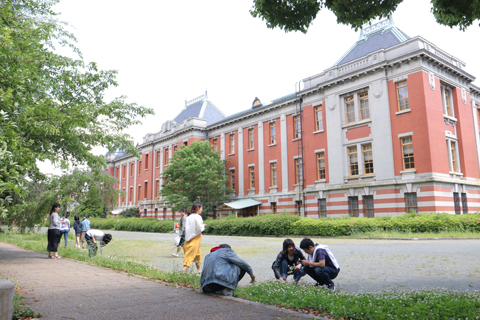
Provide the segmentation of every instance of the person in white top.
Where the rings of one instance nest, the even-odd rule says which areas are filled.
[[[52,206],[52,208],[50,212],[49,217],[50,222],[47,235],[48,239],[47,252],[48,250],[48,258],[50,259],[54,258],[55,259],[60,259],[61,257],[59,256],[57,251],[60,240],[61,234],[61,226],[64,220],[59,217],[58,212],[60,209],[60,204],[56,203]],[[52,257],[52,251],[55,254]]]
[[[203,230],[204,232],[205,225],[201,216],[203,208],[203,204],[200,202],[195,202],[191,208],[190,213],[186,219],[185,224],[185,238],[184,249],[183,274],[187,271],[194,261],[198,270],[201,271],[201,255],[200,246],[202,234]]]
[[[90,229],[90,230],[86,232],[85,237],[89,251],[89,256],[92,257],[96,256],[98,249],[97,242],[100,242],[100,246],[101,250],[102,250],[104,246],[108,244],[112,239],[112,235],[97,229]]]

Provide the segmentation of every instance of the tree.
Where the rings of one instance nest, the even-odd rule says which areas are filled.
[[[332,11],[337,17],[337,22],[348,25],[357,30],[370,21],[375,18],[383,18],[395,11],[397,7],[404,0],[373,0],[369,1],[351,0],[255,0],[250,11],[251,15],[255,17],[259,17],[266,22],[268,28],[274,28],[278,27],[286,32],[295,31],[307,32],[308,28],[315,18],[318,12],[324,7]],[[476,20],[480,19],[480,0],[431,0],[432,6],[432,12],[436,19],[437,23],[451,27],[458,27],[463,31]]]
[[[7,220],[10,225],[14,225],[19,228],[22,232],[26,230],[33,230],[36,225],[43,223],[52,207],[53,203],[58,202],[62,207],[60,215],[74,208],[73,214],[88,214],[91,216],[102,216],[105,208],[111,208],[121,195],[121,191],[113,188],[114,184],[118,180],[106,171],[99,169],[84,170],[82,169],[76,169],[60,176],[49,175],[40,182],[35,182],[24,180],[25,190],[24,196],[17,194],[11,199],[16,209],[14,214],[7,215]]]
[[[190,208],[194,201],[200,201],[204,204],[203,212],[205,217],[215,204],[227,200],[231,187],[225,186],[229,179],[228,175],[225,174],[226,161],[220,160],[220,152],[212,150],[212,147],[208,141],[197,141],[188,146],[183,146],[175,153],[168,166],[162,174],[163,184],[160,194],[165,202],[175,211],[185,208]]]
[[[110,102],[104,100],[105,91],[112,86],[117,86],[116,71],[103,71],[98,69],[95,63],[84,63],[80,50],[75,45],[76,38],[64,29],[65,24],[57,20],[51,8],[59,0],[1,0],[0,5],[0,213],[0,218],[16,214],[16,210],[12,203],[12,195],[16,194],[23,198],[25,187],[18,181],[19,177],[27,176],[30,181],[40,181],[45,177],[38,171],[36,160],[48,160],[64,168],[73,165],[87,164],[91,167],[105,167],[105,157],[93,154],[92,148],[100,145],[112,151],[117,147],[127,152],[139,156],[130,136],[123,133],[124,129],[140,123],[137,118],[154,113],[152,109],[138,106],[134,103],[127,103],[125,97],[119,97]],[[70,48],[76,59],[58,54],[55,50],[58,46]]]

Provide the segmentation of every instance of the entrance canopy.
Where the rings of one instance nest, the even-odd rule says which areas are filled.
[[[118,215],[124,210],[122,209],[117,209],[119,208],[116,209],[112,211],[112,215],[115,215],[113,216]]]
[[[262,204],[262,202],[254,200],[250,198],[246,199],[244,199],[228,203],[225,203],[217,209],[226,209],[230,208],[231,209],[238,210]]]
[[[262,203],[262,202],[254,200],[250,198],[246,199],[241,200],[228,203],[225,203],[217,209],[221,210],[219,211],[226,210],[231,210],[233,214],[234,212],[236,217],[237,215],[238,217],[238,211],[241,210],[249,208],[251,208],[245,211],[239,211],[243,214],[242,215],[245,213],[251,216],[256,214],[257,216],[259,213],[259,208]]]

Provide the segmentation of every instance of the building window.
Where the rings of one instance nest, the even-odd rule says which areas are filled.
[[[408,90],[407,86],[407,82],[406,80],[396,84],[397,93],[398,111],[408,110],[409,108]]]
[[[459,193],[455,193],[457,192],[453,193],[454,202],[455,214],[461,214],[460,208],[460,204]]]
[[[296,203],[296,213],[299,217],[301,215],[302,201],[298,201],[294,202]]]
[[[155,219],[158,219],[158,208],[155,208]]]
[[[365,175],[374,174],[373,165],[372,144],[367,144],[362,146],[363,160],[364,172],[363,174]]]
[[[295,169],[296,177],[296,184],[302,184],[303,186],[303,174],[302,159],[300,158],[296,159],[295,160],[295,165],[296,171]]]
[[[145,154],[145,170],[149,170],[148,169],[149,160],[148,162],[149,159],[149,154]]]
[[[360,112],[360,120],[363,120],[370,119],[369,106],[368,92],[364,92],[359,94]]]
[[[327,216],[326,199],[319,199],[318,202],[319,213],[319,217],[323,217],[326,218]]]
[[[254,130],[253,128],[248,130],[249,140],[249,150],[255,149],[254,148]]]
[[[173,156],[177,150],[178,149],[178,145],[174,145],[173,147],[172,154],[172,158]]]
[[[456,141],[451,140],[447,140],[447,147],[449,148],[450,158],[450,170],[453,172],[459,172],[460,170],[458,168],[457,154],[456,145]]]
[[[129,200],[130,202],[134,202],[134,196],[133,187],[130,187],[130,192],[128,201]]]
[[[402,148],[403,162],[403,169],[406,170],[410,170],[415,168],[414,161],[413,144],[412,140],[412,136],[410,136],[401,139]]]
[[[130,177],[134,177],[134,163],[131,163],[130,166]]]
[[[155,199],[159,199],[160,187],[160,180],[156,180],[156,188],[155,193],[156,191],[155,195]]]
[[[358,197],[349,197],[348,200],[348,208],[350,217],[359,217],[359,216]]]
[[[442,101],[443,105],[444,115],[451,117],[454,117],[453,107],[452,92],[451,88],[441,85],[442,91]]]
[[[123,166],[123,170],[122,177],[125,178],[126,178],[126,170],[127,166],[125,165]]]
[[[294,123],[294,139],[300,139],[301,137],[301,116],[299,115],[293,117]]]
[[[141,194],[142,188],[140,184],[138,187],[137,200],[140,201],[141,201]]]
[[[346,120],[347,124],[355,121],[355,113],[354,100],[354,96],[350,96],[345,98],[345,104],[346,116]]]
[[[216,138],[214,139],[213,140],[213,145],[214,151],[218,151],[218,139]]]
[[[270,128],[270,145],[276,144],[276,124],[275,122],[271,122],[269,126]]]
[[[411,211],[416,212],[418,211],[417,204],[417,197],[416,193],[405,193],[405,197],[406,211],[408,213],[413,212]]]
[[[141,175],[142,167],[142,162],[140,159],[138,162],[138,175]]]
[[[230,154],[234,154],[235,152],[235,143],[234,134],[231,134],[230,137]]]
[[[147,199],[148,198],[147,194],[148,186],[148,182],[145,182],[144,187],[144,199]]]
[[[254,166],[250,166],[252,167],[249,167],[250,186],[250,189],[255,189],[255,170]]]
[[[233,170],[230,170],[231,180],[231,187],[235,192],[235,170],[231,169]]]
[[[277,213],[277,204],[276,202],[272,202],[271,205],[272,209],[272,213],[275,214]]]
[[[167,209],[165,206],[163,209],[163,220],[167,220]]]
[[[164,166],[167,166],[168,165],[169,153],[168,155],[169,151],[169,150],[170,149],[166,148],[164,150]]]
[[[353,147],[348,147],[349,168],[350,177],[351,176],[357,176],[359,175],[358,158],[357,151],[357,147],[355,146],[351,146]]]
[[[276,187],[277,185],[277,164],[278,163],[274,162],[270,164],[271,180],[271,185],[272,187]]]
[[[373,218],[374,216],[374,206],[373,195],[368,195],[370,196],[363,196],[363,198],[365,209],[365,216],[368,218]]]
[[[320,152],[316,154],[317,160],[317,180],[321,180],[326,179],[325,176],[325,165],[324,156],[324,152]]]
[[[161,157],[161,153],[162,152],[158,151],[156,153],[156,166],[157,168],[160,167]]]
[[[314,108],[315,118],[315,130],[318,131],[323,130],[323,120],[322,105],[321,105]]]
[[[465,193],[461,193],[461,197],[462,203],[463,214],[467,214],[468,213],[467,198],[467,194]]]

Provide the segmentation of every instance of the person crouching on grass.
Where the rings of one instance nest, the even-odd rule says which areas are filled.
[[[236,290],[239,281],[244,277],[245,273],[249,274],[251,278],[251,284],[256,280],[251,266],[245,261],[237,256],[228,244],[222,244],[217,247],[212,248],[209,254],[205,258],[204,267],[201,274],[201,285],[204,293],[212,293],[230,296],[232,295],[232,290]]]
[[[283,243],[283,250],[278,254],[276,259],[272,265],[275,277],[282,283],[286,283],[287,277],[289,275],[293,275],[295,284],[297,284],[300,280],[305,274],[305,272],[301,270],[302,265],[301,260],[306,260],[302,252],[296,247],[294,242],[290,239],[285,239]]]
[[[203,230],[204,232],[205,225],[201,216],[203,208],[203,204],[200,202],[195,202],[191,208],[190,213],[186,219],[185,224],[185,242],[183,248],[184,248],[183,273],[186,273],[189,268],[194,261],[199,272],[201,271],[201,255],[200,246],[202,235]]]
[[[107,234],[100,230],[94,229],[90,229],[90,230],[86,232],[85,237],[89,251],[89,256],[91,257],[95,257],[97,253],[98,249],[98,247],[97,242],[101,242],[100,243],[101,250],[106,245],[112,240],[112,236],[111,234]]]
[[[300,243],[300,248],[308,254],[308,260],[301,260],[305,273],[307,274],[317,282],[316,286],[320,286],[327,285],[328,289],[335,291],[335,286],[332,280],[337,277],[340,270],[338,263],[333,255],[326,245],[314,244],[312,240],[308,238],[304,238]]]

